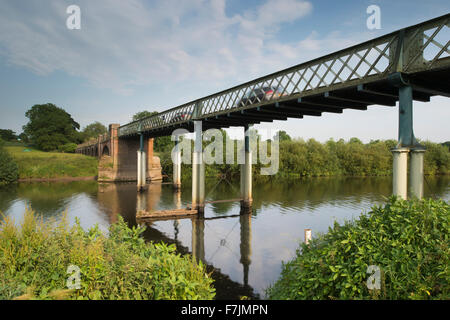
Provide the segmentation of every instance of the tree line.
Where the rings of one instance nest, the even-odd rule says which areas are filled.
[[[291,178],[333,176],[387,176],[392,174],[392,164],[393,160],[391,151],[398,143],[394,140],[373,140],[368,143],[363,143],[359,138],[352,138],[347,141],[340,139],[336,141],[332,139],[322,143],[314,139],[305,140],[300,138],[292,139],[284,130],[277,133],[279,140],[279,170],[275,175],[265,176],[260,174],[261,168],[266,166],[259,162],[253,165],[253,175],[255,179],[264,180],[280,178]],[[442,175],[450,173],[450,149],[447,143],[442,144],[425,141],[420,142],[426,149],[424,160],[424,175]],[[206,165],[204,174],[208,177],[218,176],[239,179],[240,173],[240,168],[238,164],[227,164]],[[164,174],[171,176],[173,169],[171,157],[172,141],[160,154],[161,162]],[[190,165],[182,163],[182,179],[190,179],[191,173]],[[268,149],[270,153],[271,144],[269,139]],[[235,155],[237,152],[237,143],[235,143]],[[255,134],[260,138],[257,131],[253,129]]]
[[[12,130],[8,129],[0,129],[0,138],[8,142],[19,142],[32,145],[40,150],[45,151],[75,152],[76,146],[81,143],[91,138],[96,137],[107,132],[107,128],[99,122],[95,122],[86,126],[81,131],[79,123],[74,120],[70,114],[63,109],[51,103],[41,104],[32,106],[25,114],[28,119],[28,123],[22,127],[23,132],[18,135]]]

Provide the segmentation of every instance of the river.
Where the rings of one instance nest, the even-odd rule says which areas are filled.
[[[264,289],[276,281],[281,271],[282,262],[293,258],[300,242],[304,241],[304,229],[311,229],[313,236],[325,231],[336,221],[340,223],[356,218],[363,212],[367,212],[374,205],[383,203],[392,191],[391,178],[387,177],[365,178],[316,178],[253,184],[253,211],[251,215],[239,215],[240,207],[239,202],[219,202],[206,204],[204,219],[184,219],[149,223],[143,236],[149,241],[163,241],[176,244],[180,253],[191,252],[208,265],[208,270],[213,272],[218,299],[239,299],[242,295],[254,298],[264,298]],[[27,205],[47,218],[60,216],[65,210],[72,224],[78,216],[83,228],[88,228],[96,224],[104,231],[122,215],[130,226],[136,225],[136,207],[159,210],[184,207],[190,203],[191,193],[190,184],[183,185],[180,193],[174,193],[170,184],[151,184],[146,192],[138,197],[135,184],[100,184],[95,181],[76,181],[78,182],[20,183],[12,187],[0,189],[0,211],[20,222]],[[206,201],[234,199],[239,197],[239,185],[225,180],[207,181]],[[440,177],[425,177],[424,197],[450,199],[450,176]]]

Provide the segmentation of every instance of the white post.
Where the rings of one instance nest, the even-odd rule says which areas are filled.
[[[312,230],[310,229],[305,229],[304,232],[304,238],[305,244],[309,244],[310,240],[311,242],[312,236]]]

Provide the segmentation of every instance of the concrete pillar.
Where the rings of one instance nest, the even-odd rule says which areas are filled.
[[[245,182],[244,175],[245,175],[244,168],[244,164],[239,164],[240,170],[240,197],[243,201],[244,197]]]
[[[174,157],[175,157],[173,165],[173,188],[178,191],[181,187],[181,152],[179,144],[180,144],[180,140],[179,136],[176,136],[175,141]]]
[[[408,154],[409,150],[406,148],[397,148],[392,150],[393,156],[393,194],[403,199],[407,199],[407,170]]]
[[[144,150],[144,135],[140,133],[140,148],[137,152],[137,187],[138,191],[141,191],[145,190],[146,182],[146,163],[147,159],[146,158],[146,154]]]
[[[137,152],[137,187],[138,191],[140,191],[143,184],[142,183],[142,171],[141,173],[142,167],[142,153],[139,149]]]
[[[182,205],[181,197],[181,193],[178,189],[178,191],[173,193],[174,197],[174,202],[176,210],[177,209],[181,209]]]
[[[192,169],[192,208],[198,210],[199,214],[203,214],[204,210],[205,192],[205,170],[203,158],[202,143],[202,126],[200,121],[194,121],[195,133],[195,138],[193,158]]]
[[[144,187],[146,186],[147,174],[146,176],[147,170],[146,165],[147,161],[146,154],[144,151],[141,151],[141,177],[142,187]]]
[[[423,197],[423,172],[424,164],[423,166],[425,149],[421,148],[412,148],[410,154],[410,195],[419,199]]]
[[[109,136],[110,142],[110,154],[112,158],[114,171],[117,174],[118,167],[119,161],[118,162],[119,156],[119,146],[118,133],[118,129],[120,126],[120,124],[110,124],[109,127],[109,132],[110,138]]]
[[[252,154],[250,146],[249,126],[245,126],[245,140],[244,144],[245,154],[245,163],[241,167],[242,171],[241,172],[241,193],[243,197],[241,203],[241,209],[244,211],[250,211],[251,209],[253,199],[252,198]]]

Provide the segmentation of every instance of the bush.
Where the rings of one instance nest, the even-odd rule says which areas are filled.
[[[283,265],[281,277],[266,293],[270,299],[444,299],[450,299],[449,241],[448,231],[449,229],[450,205],[441,200],[404,201],[393,198],[384,206],[374,207],[371,212],[362,215],[358,220],[340,225],[336,223],[328,232],[311,241],[309,245],[302,244],[293,260]],[[368,290],[367,280],[370,275],[367,271],[369,265],[377,265],[381,271],[381,290]]]
[[[65,153],[75,153],[75,152],[77,148],[77,144],[73,143],[69,143],[62,145],[58,147],[58,151]]]
[[[205,266],[195,262],[191,256],[181,256],[175,253],[175,247],[162,244],[146,243],[141,235],[145,228],[128,228],[123,219],[119,217],[119,222],[110,226],[108,238],[102,234],[97,227],[84,231],[77,222],[74,226],[69,228],[65,216],[59,223],[46,221],[45,223],[30,210],[27,211],[19,229],[10,218],[6,217],[0,226],[0,249],[0,299],[174,299],[212,299],[215,295],[211,277],[205,273]],[[66,282],[73,273],[67,270],[70,264],[81,268],[81,289],[66,289]]]
[[[17,181],[18,177],[18,167],[15,161],[14,160],[4,148],[3,143],[0,139],[0,186],[3,186],[11,183]]]

